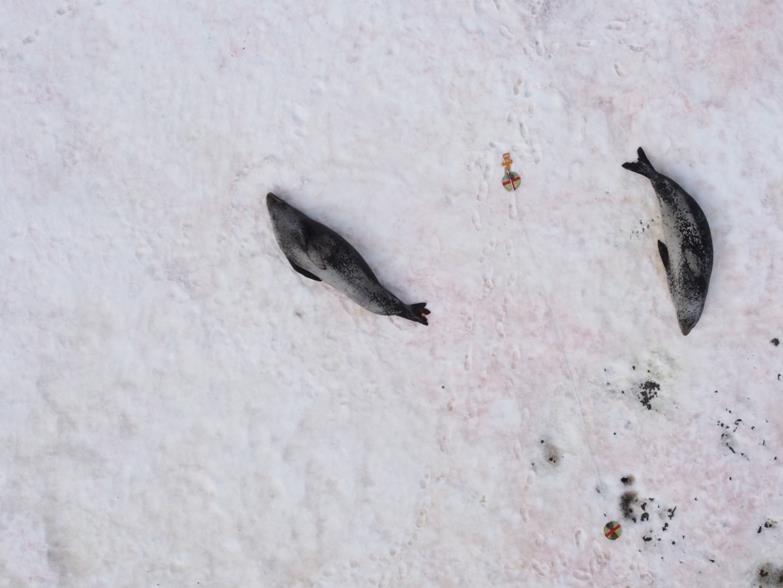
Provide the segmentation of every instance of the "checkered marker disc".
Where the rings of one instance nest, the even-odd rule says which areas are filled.
[[[517,190],[521,184],[521,180],[520,175],[513,171],[507,171],[503,177],[502,183],[505,189],[509,191]]]
[[[607,538],[611,540],[616,540],[621,536],[622,532],[622,528],[620,524],[616,521],[609,521],[604,527],[604,533]]]

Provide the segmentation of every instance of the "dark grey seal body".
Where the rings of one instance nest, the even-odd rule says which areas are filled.
[[[307,216],[272,193],[267,194],[267,205],[276,239],[284,254],[294,269],[305,277],[327,283],[366,309],[376,314],[397,316],[426,325],[429,312],[425,303],[405,304],[381,284],[366,262],[351,244],[333,230]]]
[[[659,253],[665,269],[668,283],[674,303],[680,328],[684,336],[688,334],[700,318],[706,299],[713,262],[713,247],[710,229],[705,215],[695,200],[673,180],[655,170],[640,146],[638,150],[638,162],[623,163],[624,168],[649,178],[655,190],[662,214],[664,242],[658,241]]]

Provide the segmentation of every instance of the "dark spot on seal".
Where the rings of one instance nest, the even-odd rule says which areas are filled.
[[[646,407],[648,410],[652,410],[652,402],[658,395],[661,386],[656,382],[651,380],[647,380],[639,385],[639,388],[637,392],[637,396],[642,405]]]
[[[627,491],[620,496],[620,509],[623,516],[625,518],[636,522],[635,512],[633,506],[638,500],[637,492],[633,491]]]
[[[622,484],[628,486],[633,484],[635,480],[634,476],[632,475],[627,475],[620,478]]]
[[[777,347],[778,346],[780,345],[780,342],[779,338],[776,337],[772,339],[771,338],[770,343]]]

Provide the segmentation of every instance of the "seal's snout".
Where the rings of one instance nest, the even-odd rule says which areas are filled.
[[[678,321],[681,331],[684,336],[687,336],[691,331],[695,325],[698,319],[698,316],[695,320],[692,318],[687,318],[679,319]]]
[[[271,192],[267,194],[266,202],[268,210],[273,219],[278,218],[286,213],[289,207],[286,202],[273,193]]]
[[[271,192],[267,194],[267,206],[272,207],[270,206],[276,205],[282,203],[282,200],[273,193],[272,194]]]

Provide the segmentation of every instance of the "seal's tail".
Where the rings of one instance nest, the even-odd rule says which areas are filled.
[[[622,167],[629,170],[642,175],[651,179],[657,175],[657,172],[652,165],[641,147],[639,147],[637,151],[638,157],[638,161],[634,162],[627,162],[622,164]]]
[[[417,303],[405,306],[404,311],[401,315],[403,318],[426,325],[428,325],[428,321],[426,317],[430,312],[426,307],[426,302],[424,303]]]

